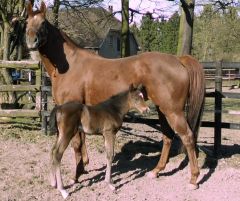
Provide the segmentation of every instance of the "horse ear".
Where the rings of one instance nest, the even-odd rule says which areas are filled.
[[[30,0],[27,4],[26,9],[28,16],[32,16],[33,14],[33,7],[32,9],[33,6]]]
[[[41,1],[40,12],[43,13],[44,17],[46,14],[47,9],[45,4],[44,1]]]

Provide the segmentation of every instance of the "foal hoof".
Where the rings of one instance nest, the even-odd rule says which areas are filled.
[[[116,190],[116,187],[114,185],[112,179],[111,181],[105,180],[106,183],[111,190],[114,191]]]
[[[73,185],[77,183],[74,179],[70,179],[70,183],[69,181],[70,185]]]
[[[57,182],[52,180],[51,179],[50,184],[53,188],[57,188]]]
[[[199,188],[198,184],[188,184],[189,191],[190,190],[195,190]]]
[[[69,193],[64,189],[59,191],[61,192],[63,198],[66,199],[69,195]]]
[[[152,171],[148,172],[146,174],[147,177],[153,179],[153,178],[157,178],[157,174]]]
[[[116,189],[116,188],[113,184],[109,183],[111,184],[108,184],[109,188],[113,191],[117,190]]]

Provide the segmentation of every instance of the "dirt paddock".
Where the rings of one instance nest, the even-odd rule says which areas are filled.
[[[218,161],[210,156],[213,145],[213,129],[207,128],[201,128],[198,143],[201,150],[199,157],[199,164],[201,168],[201,173],[199,179],[199,189],[192,191],[188,189],[188,182],[190,178],[189,167],[185,159],[185,154],[177,154],[173,146],[169,162],[165,170],[159,174],[158,179],[150,179],[145,176],[145,173],[151,170],[157,163],[160,153],[162,145],[160,133],[151,127],[141,124],[133,124],[125,123],[118,135],[116,143],[116,153],[113,166],[113,179],[117,189],[114,193],[108,188],[104,182],[105,166],[105,156],[103,144],[103,140],[101,136],[87,136],[88,153],[90,158],[90,162],[86,169],[87,173],[81,176],[78,183],[73,186],[68,185],[73,172],[74,167],[73,152],[70,146],[64,154],[61,166],[62,170],[64,183],[67,187],[70,195],[66,200],[96,201],[94,200],[105,201],[114,200],[118,201],[131,200],[141,201],[146,200],[153,201],[157,200],[166,201],[181,201],[185,200],[192,201],[235,201],[240,200],[240,132],[237,130],[223,130],[222,145],[222,154]],[[47,201],[59,201],[63,199],[58,191],[50,187],[48,179],[49,165],[49,153],[54,140],[56,136],[45,136],[39,131],[39,127],[32,124],[10,124],[0,123],[0,201],[32,201],[36,200]]]

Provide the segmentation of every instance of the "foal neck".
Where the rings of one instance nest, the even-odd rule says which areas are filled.
[[[126,113],[131,109],[129,104],[128,101],[128,97],[129,91],[125,91],[121,93],[111,97],[110,99],[106,101],[108,105],[111,105],[113,109],[118,111],[117,112],[120,116],[122,119]]]

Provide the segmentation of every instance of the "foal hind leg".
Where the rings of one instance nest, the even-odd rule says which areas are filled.
[[[187,151],[188,156],[190,164],[191,176],[190,183],[190,187],[191,189],[195,189],[198,188],[197,181],[197,179],[200,173],[199,170],[196,153],[194,135],[193,137],[193,133],[190,128],[186,120],[183,112],[182,112],[178,114],[173,114],[168,117],[167,119],[169,123],[172,127],[175,132],[179,135]]]
[[[160,158],[158,163],[156,167],[151,171],[147,173],[147,176],[150,178],[156,178],[158,173],[163,170],[165,169],[168,159],[171,146],[173,137],[174,137],[174,133],[172,129],[170,127],[165,117],[161,111],[157,108],[158,113],[160,122],[161,124],[161,130],[163,133],[163,138],[162,136],[163,143],[163,147],[162,149]]]
[[[75,156],[76,166],[76,170],[75,175],[72,181],[72,183],[76,183],[78,180],[80,176],[84,171],[84,166],[88,164],[89,162],[86,146],[85,141],[85,135],[84,133],[80,133],[78,132],[73,138],[72,142],[72,146],[74,150]]]
[[[115,190],[115,188],[113,184],[113,182],[111,178],[111,173],[112,163],[114,155],[114,147],[116,134],[112,132],[107,132],[103,134],[104,138],[105,150],[106,152],[107,164],[105,178],[105,182],[107,182],[108,183],[111,190]]]
[[[52,152],[52,166],[51,170],[55,177],[56,178],[57,188],[61,193],[64,199],[69,195],[67,191],[64,188],[61,175],[60,166],[61,161],[63,154],[67,147],[73,135],[73,132],[69,132],[61,133],[60,131],[57,141],[53,147]],[[55,175],[54,173],[55,171]]]
[[[56,169],[54,165],[53,164],[53,154],[55,149],[56,149],[58,137],[57,138],[51,150],[50,155],[51,166],[50,173],[50,183],[52,187],[57,188],[56,172]]]

